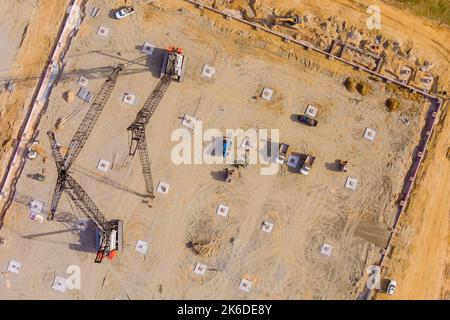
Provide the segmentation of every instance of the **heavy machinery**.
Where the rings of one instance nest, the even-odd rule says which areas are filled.
[[[395,280],[390,280],[387,288],[386,291],[387,294],[392,296],[393,295],[394,295],[396,288],[397,284]]]
[[[309,173],[313,164],[315,160],[315,157],[311,155],[308,154],[304,159],[303,163],[300,169],[300,173],[305,175],[309,175]]]
[[[223,136],[223,144],[222,149],[223,157],[226,157],[228,153],[229,148],[232,146],[232,141],[225,136]]]
[[[226,168],[224,170],[224,176],[225,182],[231,182],[235,171],[234,169]]]
[[[347,172],[347,168],[348,162],[347,160],[339,160],[339,171],[342,172]]]
[[[184,78],[184,72],[187,62],[187,58],[183,54],[182,48],[169,47],[167,51],[164,53],[162,67],[161,66],[160,78],[168,74],[172,74],[172,78],[176,79],[178,82],[182,82]]]
[[[48,131],[48,137],[50,141],[52,155],[55,161],[58,174],[57,180],[50,207],[50,213],[47,220],[53,220],[60,199],[63,191],[64,191],[86,217],[92,220],[97,225],[98,244],[95,262],[100,263],[104,256],[113,257],[116,253],[122,249],[122,221],[118,220],[106,220],[106,219],[86,192],[75,180],[69,173],[71,166],[85,144],[109,97],[116,83],[119,73],[123,69],[124,65],[119,65],[107,78],[96,95],[90,107],[74,135],[63,158],[60,147],[56,141],[54,132]]]
[[[295,14],[290,14],[284,17],[276,17],[274,18],[274,22],[276,25],[280,25],[285,27],[292,28],[298,30],[303,22],[302,18],[299,16]]]
[[[181,48],[170,47],[164,54],[163,62],[161,68],[160,79],[153,91],[146,101],[133,122],[126,130],[131,131],[131,138],[129,154],[133,158],[138,149],[147,194],[150,199],[154,199],[154,193],[150,160],[145,133],[146,126],[173,79],[182,82],[186,63],[186,57],[184,56]]]

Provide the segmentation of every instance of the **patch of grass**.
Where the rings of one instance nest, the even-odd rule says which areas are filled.
[[[410,9],[416,14],[422,16],[442,22],[450,26],[450,0],[388,0],[389,3],[405,8],[405,7]]]

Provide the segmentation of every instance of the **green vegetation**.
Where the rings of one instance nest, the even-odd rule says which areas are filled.
[[[407,7],[411,9],[415,13],[422,16],[442,22],[450,26],[450,0],[390,0],[390,2],[399,6],[403,7]]]

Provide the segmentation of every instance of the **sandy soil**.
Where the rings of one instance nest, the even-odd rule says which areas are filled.
[[[0,257],[0,263],[4,269],[11,258],[24,264],[20,274],[11,276],[13,288],[6,289],[0,278],[2,295],[9,298],[196,298],[355,298],[364,281],[365,266],[376,261],[395,212],[395,200],[419,133],[415,128],[422,125],[426,104],[387,89],[379,82],[369,81],[375,93],[365,97],[347,91],[341,84],[348,74],[368,80],[348,69],[310,53],[296,50],[209,13],[203,14],[181,1],[172,1],[161,8],[139,6],[137,15],[118,23],[107,16],[112,5],[99,1],[91,1],[103,10],[97,19],[87,18],[69,52],[70,62],[63,78],[52,94],[49,110],[40,125],[41,156],[27,163],[18,187],[17,204],[11,207],[0,235],[8,239]],[[152,210],[140,201],[144,189],[138,161],[127,158],[127,126],[157,81],[142,64],[130,68],[121,76],[105,111],[75,166],[73,174],[92,196],[107,218],[122,218],[125,223],[125,250],[116,261],[93,265],[92,233],[73,231],[73,224],[80,215],[65,198],[61,203],[59,217],[66,222],[38,224],[28,219],[27,203],[32,197],[48,204],[56,177],[53,163],[48,160],[48,143],[45,133],[58,119],[70,113],[79,102],[67,103],[62,98],[64,91],[76,91],[79,75],[89,77],[89,88],[97,89],[113,64],[139,57],[139,46],[145,41],[154,42],[159,49],[173,44],[182,45],[190,59],[185,83],[172,85],[155,114],[148,132],[155,182],[161,180],[171,183],[169,195],[157,197]],[[448,140],[434,138],[435,150],[427,155],[426,166],[400,231],[385,277],[396,277],[399,283],[397,298],[436,298],[446,293],[441,284],[444,277],[448,239],[448,178],[448,161],[444,156]],[[203,120],[205,128],[281,128],[281,140],[291,145],[292,151],[313,153],[318,158],[310,177],[295,175],[283,170],[276,176],[260,176],[258,165],[241,170],[237,181],[228,185],[213,178],[223,166],[174,166],[170,159],[170,133],[181,125],[179,117],[186,113],[194,114]],[[82,272],[83,289],[59,294],[49,288],[55,275],[67,276],[65,269],[70,264],[80,265]],[[309,102],[318,105],[320,126],[311,130],[291,121],[290,115],[302,112]],[[332,170],[332,163],[339,158],[351,159],[350,173],[359,179],[360,187],[354,193],[342,187],[346,177]],[[448,57],[435,42],[449,33],[441,30],[434,33],[429,42],[435,63],[448,68]],[[66,145],[81,119],[81,113],[57,132],[58,142]],[[339,2],[339,11],[358,22],[365,11],[353,3]],[[275,102],[265,103],[252,99],[266,85],[275,89]],[[389,114],[382,104],[391,95],[398,95],[404,108]],[[403,13],[383,5],[389,31],[404,27],[390,18]],[[204,63],[216,66],[218,78],[208,82],[199,76]],[[196,255],[185,244],[195,239],[207,242],[202,255]],[[109,174],[99,174],[95,167],[100,157],[114,163]],[[192,268],[198,260],[212,268],[202,279],[193,274]],[[138,238],[150,242],[149,254],[143,256],[133,251]],[[237,289],[242,277],[253,280],[254,288],[248,295]],[[124,91],[131,91],[139,97],[135,107],[121,103]],[[373,144],[361,139],[365,127],[377,128],[377,137]],[[229,218],[218,217],[214,210],[221,201],[231,207]],[[334,245],[333,255],[327,259],[318,252],[324,241]],[[259,230],[263,219],[275,223],[274,233],[267,235]],[[94,34],[100,24],[110,28],[110,36],[105,40]],[[48,181],[41,183],[27,178],[27,174],[45,172]],[[313,12],[330,13],[336,4],[313,10],[310,2],[303,4]],[[147,61],[154,72],[160,64],[156,54]],[[449,129],[447,120],[438,137],[443,137]],[[444,193],[433,193],[438,181]],[[410,120],[407,127],[398,121],[406,117]],[[415,24],[417,20],[405,15],[405,20]],[[407,38],[412,34],[410,30],[398,36]],[[436,234],[435,241],[423,241]],[[437,281],[416,281],[430,278]]]
[[[2,46],[1,82],[13,79],[16,85],[15,91],[10,95],[5,89],[0,94],[0,148],[0,168],[4,169],[8,160],[15,139],[23,118],[30,106],[31,98],[54,44],[59,28],[54,26],[59,26],[67,7],[68,1],[5,1],[0,10],[8,13],[2,14],[1,31],[2,39],[7,40],[8,46]]]

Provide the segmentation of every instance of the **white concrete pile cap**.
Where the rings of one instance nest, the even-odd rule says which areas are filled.
[[[358,181],[357,179],[351,177],[347,177],[345,185],[345,187],[352,190],[356,190],[356,188]]]
[[[80,76],[78,83],[80,86],[87,87],[88,83],[89,80],[86,78],[82,76]]]
[[[154,51],[155,47],[156,46],[152,44],[147,42],[144,42],[143,47],[142,45],[141,53],[148,54],[148,55],[152,55]]]
[[[37,214],[41,214],[44,204],[43,202],[34,199],[29,203],[30,209],[30,214],[33,213]]]
[[[124,92],[123,99],[122,101],[125,103],[129,104],[130,105],[134,105],[136,97],[137,96],[133,94],[128,92]]]
[[[375,137],[376,133],[376,131],[374,129],[370,128],[366,128],[365,132],[364,133],[364,138],[369,139],[367,140],[373,141]]]
[[[207,269],[207,266],[198,262],[197,262],[194,268],[194,273],[200,275],[204,275]]]
[[[168,183],[161,181],[160,181],[157,187],[157,192],[159,192],[164,194],[168,193],[170,185]]]
[[[109,170],[110,166],[110,162],[106,160],[102,159],[100,159],[98,163],[97,168],[98,170],[103,172],[105,173]]]
[[[307,115],[313,118],[315,118],[318,112],[318,108],[315,107],[311,105],[308,105],[306,110],[305,113]]]
[[[240,281],[239,289],[243,291],[248,292],[251,290],[252,285],[252,281],[242,278],[241,283]]]
[[[101,36],[106,38],[108,36],[109,32],[109,28],[102,26],[100,26],[97,31],[97,34]]]
[[[211,79],[215,77],[215,73],[216,71],[214,67],[210,66],[205,64],[202,70],[202,75],[203,77]]]
[[[230,208],[229,207],[222,204],[219,204],[218,208],[217,209],[216,214],[221,215],[219,216],[227,217],[228,213]]]
[[[329,244],[325,243],[324,243],[320,251],[321,254],[328,256],[330,256],[333,248],[333,246]]]
[[[265,87],[262,92],[261,97],[266,100],[269,101],[271,101],[273,94],[273,90],[269,88],[267,88]]]
[[[43,202],[33,199],[30,203],[30,209],[38,213],[41,213],[43,208]]]
[[[261,230],[268,233],[271,233],[274,225],[272,225],[274,224],[267,221],[264,221],[262,225]]]
[[[144,241],[140,240],[138,240],[136,244],[135,251],[136,251],[145,255],[147,253],[148,247],[148,243]]]
[[[188,114],[184,115],[182,122],[182,125],[191,129],[193,129],[195,126],[198,120],[197,118],[191,115],[186,115]]]
[[[56,276],[52,285],[52,289],[53,289],[56,291],[63,293],[66,291],[67,287],[67,281],[65,278],[58,276]]]
[[[86,231],[88,224],[88,220],[86,219],[78,219],[76,224],[75,227],[77,229],[82,231]]]
[[[10,272],[17,274],[19,274],[22,264],[19,262],[14,260],[10,260],[7,270]]]

